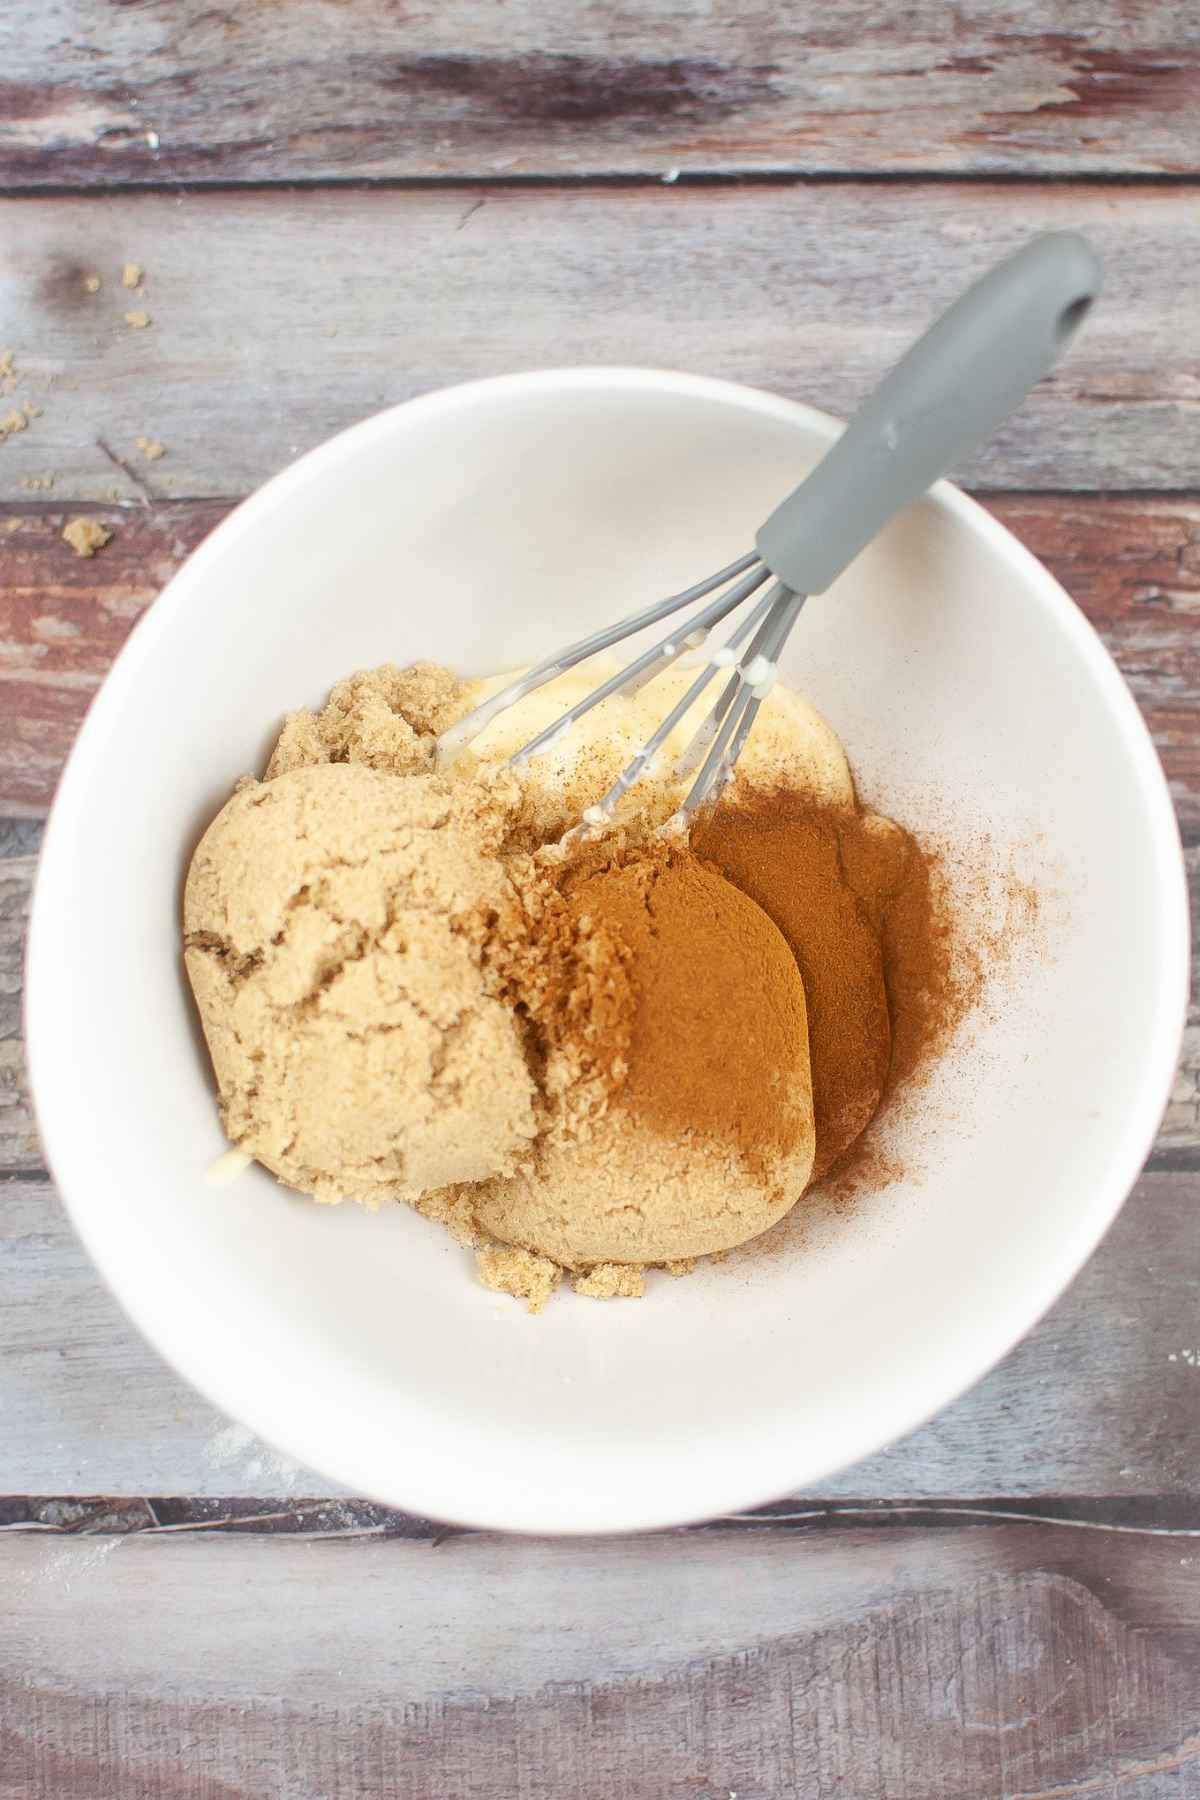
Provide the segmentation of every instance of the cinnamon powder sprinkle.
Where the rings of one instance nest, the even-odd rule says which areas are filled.
[[[619,957],[635,967],[638,1002],[622,1049],[628,1068],[620,1099],[646,1124],[674,1142],[700,1134],[730,1143],[756,1172],[793,1148],[798,1128],[792,1085],[796,1068],[805,1064],[805,1001],[785,946],[760,905],[749,904],[739,881],[724,885],[704,860],[683,849],[651,844],[624,851],[605,846],[593,857],[584,855],[561,883],[569,913],[584,930],[600,927],[620,946]]]
[[[924,1075],[978,995],[983,976],[977,964],[964,961],[937,856],[894,822],[861,810],[821,805],[793,789],[748,792],[722,805],[695,831],[694,848],[763,909],[787,939],[803,978],[808,1007],[817,1140],[816,1177],[841,1165],[882,1102]]]

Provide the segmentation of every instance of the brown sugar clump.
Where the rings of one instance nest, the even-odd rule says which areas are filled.
[[[143,278],[143,272],[140,266],[134,262],[128,262],[123,265],[121,280],[124,287],[128,289],[136,289],[140,284]]]
[[[61,535],[64,541],[70,545],[79,557],[90,558],[110,541],[114,533],[97,519],[82,516],[71,519],[64,525]]]
[[[267,780],[289,769],[324,762],[357,762],[393,775],[423,772],[432,766],[436,735],[460,715],[469,685],[441,666],[417,663],[403,670],[387,665],[349,677],[336,685],[320,712],[302,711],[288,715],[267,770]]]
[[[148,328],[152,321],[148,312],[138,309],[125,312],[125,321],[131,328],[140,330]]]
[[[433,1189],[507,1172],[535,1132],[532,1086],[517,1020],[489,991],[483,963],[489,933],[511,934],[520,926],[516,898],[499,860],[487,853],[489,796],[465,785],[447,789],[426,775],[395,779],[363,767],[323,765],[240,786],[203,837],[191,862],[185,892],[185,962],[214,1064],[227,1136],[290,1185],[323,1201],[415,1199]]]
[[[144,458],[148,461],[155,461],[161,458],[165,453],[165,447],[162,443],[143,435],[135,439],[136,446],[142,451]]]
[[[611,1263],[597,1265],[586,1274],[577,1276],[572,1281],[573,1292],[583,1296],[597,1299],[642,1298],[646,1289],[643,1270],[635,1266]]]
[[[480,1280],[485,1287],[525,1300],[527,1309],[532,1314],[539,1313],[561,1280],[561,1269],[550,1259],[515,1246],[496,1244],[484,1246],[477,1253],[477,1267]]]

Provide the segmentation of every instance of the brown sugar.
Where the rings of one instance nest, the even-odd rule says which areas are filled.
[[[324,762],[359,762],[394,775],[427,771],[433,764],[435,735],[462,713],[469,685],[440,665],[418,663],[402,670],[390,665],[355,674],[336,684],[320,712],[304,710],[288,715],[266,772],[268,780],[289,769]]]
[[[88,559],[112,539],[113,532],[96,519],[81,516],[72,519],[64,525],[61,536],[74,550],[77,555]]]
[[[586,1274],[573,1277],[572,1286],[574,1293],[596,1299],[643,1298],[645,1289],[644,1270],[635,1266],[613,1263],[597,1264]]]
[[[562,1270],[550,1259],[520,1247],[500,1244],[487,1244],[477,1251],[477,1268],[481,1283],[487,1288],[525,1300],[527,1309],[532,1314],[539,1313],[561,1280]]]

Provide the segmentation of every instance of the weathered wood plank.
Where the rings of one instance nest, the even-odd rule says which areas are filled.
[[[747,1538],[694,1535],[572,1544],[460,1539],[439,1547],[391,1542],[319,1544],[248,1537],[60,1540],[13,1534],[0,1541],[0,1734],[0,1797],[135,1800],[388,1799],[628,1800],[817,1800],[830,1795],[897,1800],[961,1800],[965,1794],[1048,1800],[1084,1793],[1124,1800],[1186,1800],[1200,1792],[1200,1568],[1189,1539],[1006,1525],[959,1532],[897,1530]]]
[[[72,500],[138,497],[117,456],[156,498],[238,496],[328,434],[397,399],[473,376],[555,363],[647,363],[736,377],[846,414],[970,275],[1041,227],[1083,227],[1107,257],[1106,295],[1067,360],[960,475],[987,488],[1194,489],[1195,419],[1200,387],[1190,273],[1200,267],[1200,208],[1187,188],[977,185],[967,206],[957,185],[831,183],[799,186],[504,188],[477,195],[459,190],[194,193],[0,201],[0,234],[9,247],[0,275],[0,347],[14,349],[18,377],[6,405],[30,401],[43,411],[0,445],[0,499],[23,500],[47,476]],[[141,298],[118,285],[117,271],[129,259],[148,270]],[[166,444],[167,456],[147,464],[135,442],[145,436]],[[127,325],[126,311],[150,317],[148,329]],[[100,292],[85,291],[89,272],[102,274]]]
[[[865,4],[713,7],[702,0],[664,0],[624,10],[591,0],[564,16],[551,0],[483,0],[411,11],[375,3],[339,9],[335,26],[317,0],[201,11],[181,0],[95,10],[63,0],[12,10],[5,23],[0,180],[12,185],[473,176],[519,173],[714,171],[1195,171],[1200,165],[1200,41],[1194,9],[1178,0],[1052,8],[1026,0],[999,6],[968,0],[951,17],[933,0],[894,10]]]
[[[0,1170],[38,1168],[41,1156],[23,1052],[22,1005],[25,943],[35,863],[32,847],[22,842],[16,831],[10,831],[0,849]]]
[[[974,1391],[904,1442],[821,1485],[821,1497],[890,1500],[971,1495],[1191,1495],[1200,1506],[1200,1350],[1195,1301],[1200,1259],[1195,1223],[1200,1173],[1145,1175],[1107,1239],[1047,1319]],[[280,1498],[330,1495],[336,1488],[271,1451],[190,1393],[140,1340],[101,1286],[46,1183],[12,1181],[0,1188],[0,1265],[5,1271],[5,1307],[0,1320],[0,1414],[5,1422],[0,1459],[0,1492],[10,1494],[201,1495]]]
[[[26,510],[0,506],[0,771],[0,810],[22,817],[45,812],[66,755],[92,696],[138,617],[188,554],[229,509],[228,503],[84,508],[88,516],[103,519],[114,535],[102,554],[83,560],[61,538],[62,525],[79,510],[38,503]]]
[[[179,564],[227,510],[227,502],[88,507],[115,535],[101,555],[82,561],[60,539],[61,526],[75,509],[41,501],[0,508],[0,716],[0,810],[29,816],[44,812],[87,704],[136,618]],[[1200,499],[1182,494],[1177,499],[1068,497],[1020,494],[991,496],[990,508],[1049,566],[1103,635],[1151,723],[1185,831],[1200,833]]]

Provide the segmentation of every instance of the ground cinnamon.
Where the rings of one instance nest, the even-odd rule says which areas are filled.
[[[689,851],[654,845],[592,853],[564,872],[560,892],[578,932],[620,944],[624,966],[633,973],[637,999],[624,1049],[628,1070],[618,1100],[644,1124],[677,1141],[696,1134],[725,1141],[756,1174],[793,1150],[807,1104],[809,1057],[805,997],[788,943],[756,903]]]
[[[802,979],[786,940],[757,905],[691,851],[655,840],[631,846],[616,838],[531,860],[551,891],[531,896],[532,944],[540,972],[524,998],[531,1031],[546,1051],[538,1075],[542,1112],[540,1133],[512,1174],[471,1187],[473,1215],[480,1234],[537,1254],[584,1277],[582,1292],[598,1296],[631,1295],[636,1286],[612,1266],[675,1264],[757,1238],[790,1210],[810,1179],[815,1147],[806,1008]],[[484,1279],[507,1280],[508,1265],[492,1263]],[[531,1277],[524,1263],[513,1278]]]
[[[920,1071],[944,1041],[967,1001],[955,969],[952,923],[937,880],[936,860],[908,832],[875,815],[815,803],[794,789],[750,792],[724,802],[694,834],[694,848],[760,906],[785,936],[803,976],[808,1004],[817,1140],[817,1175],[828,1171],[844,1158],[884,1098]]]

